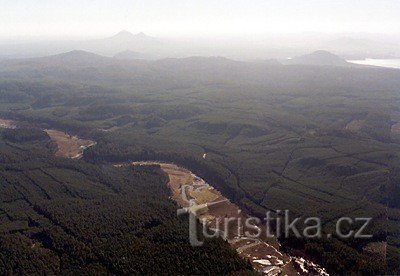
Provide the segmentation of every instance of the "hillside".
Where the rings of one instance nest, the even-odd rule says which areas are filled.
[[[128,50],[120,52],[115,55],[114,54],[114,58],[122,60],[126,60],[143,59],[150,59],[150,56],[141,53]]]
[[[400,83],[398,71],[389,69],[351,68],[356,66],[324,66],[318,69],[308,66],[284,66],[278,63],[262,62],[242,62],[220,57],[206,57],[172,58],[157,60],[119,60],[114,58],[102,57],[85,52],[73,51],[72,55],[80,53],[78,58],[73,58],[63,66],[63,54],[49,57],[0,61],[0,77],[5,76],[9,79],[19,80],[22,73],[36,80],[72,81],[84,82],[88,84],[102,84],[106,86],[119,86],[141,85],[148,88],[155,86],[173,87],[177,85],[184,86],[196,83],[204,84],[206,83],[243,85],[270,88],[296,93],[307,92],[311,89],[326,93],[329,89],[321,90],[321,87],[329,88],[337,85],[337,79],[341,79],[344,84],[354,89],[381,90],[393,90],[394,86]],[[81,55],[86,56],[81,60]],[[314,82],[317,77],[319,82]],[[73,60],[77,61],[74,66]]]
[[[107,62],[109,59],[100,55],[95,54],[90,52],[78,50],[74,50],[69,52],[56,55],[48,57],[34,59],[30,60],[31,64],[35,63],[42,64],[47,64],[51,66],[86,66],[84,67],[91,66],[98,66]]]
[[[318,51],[302,56],[295,57],[291,59],[285,61],[285,64],[304,65],[328,66],[350,66],[350,64],[343,59],[327,51]]]

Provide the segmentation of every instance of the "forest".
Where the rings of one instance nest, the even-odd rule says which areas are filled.
[[[169,192],[166,183],[166,177],[157,166],[143,168],[103,166],[97,166],[81,161],[74,161],[52,157],[51,149],[47,147],[49,139],[43,131],[40,135],[38,129],[33,136],[32,129],[2,130],[0,144],[0,190],[1,197],[0,220],[0,274],[35,274],[39,273],[54,274],[154,274],[228,274],[234,272],[251,272],[251,265],[237,256],[235,251],[222,239],[207,240],[205,246],[198,248],[192,248],[188,242],[188,230],[186,218],[175,217],[177,207],[168,197]]]
[[[78,267],[116,272],[125,271],[145,273],[155,269],[167,272],[182,271],[181,262],[189,259],[198,266],[189,265],[193,273],[203,273],[214,260],[228,270],[212,273],[227,273],[249,269],[249,265],[238,259],[221,241],[210,242],[203,252],[194,251],[184,242],[185,223],[175,217],[176,206],[169,202],[165,181],[156,168],[136,172],[118,171],[109,164],[131,161],[152,160],[172,162],[188,168],[220,190],[223,194],[249,213],[262,217],[269,210],[290,210],[295,216],[316,216],[323,219],[323,233],[331,233],[339,217],[373,217],[368,231],[373,238],[344,240],[339,238],[311,240],[288,238],[280,241],[289,253],[306,255],[327,268],[330,273],[399,274],[400,254],[400,72],[396,70],[372,68],[345,68],[237,62],[221,58],[168,59],[157,61],[120,61],[93,57],[89,66],[72,57],[76,52],[40,59],[3,62],[0,72],[0,117],[14,120],[41,128],[53,128],[96,140],[97,145],[85,150],[83,160],[76,162],[40,156],[45,153],[37,149],[47,138],[38,132],[3,131],[4,160],[16,160],[12,163],[4,161],[4,189],[13,189],[1,193],[3,205],[3,220],[7,222],[7,234],[2,237],[2,246],[14,254],[28,254],[26,249],[39,243],[41,262],[51,264],[49,271],[72,270]],[[140,249],[160,245],[165,250],[161,257],[154,250],[123,251],[130,243]],[[142,272],[131,260],[150,260]],[[176,249],[186,257],[169,263],[170,267],[162,266],[167,258],[179,258]],[[165,232],[162,240],[157,240],[154,233]],[[35,156],[28,158],[22,152],[35,151]],[[152,214],[150,220],[144,220],[142,212]],[[387,245],[384,250],[372,250],[382,244]],[[112,229],[103,229],[104,225],[117,225]],[[17,189],[10,183],[23,183]],[[17,194],[18,199],[6,197]],[[88,180],[88,185],[77,184]],[[164,245],[173,244],[174,250]],[[107,246],[116,247],[105,251]],[[126,210],[126,205],[135,206]]]

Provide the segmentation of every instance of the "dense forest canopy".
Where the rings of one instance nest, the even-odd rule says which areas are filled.
[[[82,161],[74,161],[52,157],[51,149],[47,147],[49,140],[44,132],[40,135],[37,129],[32,136],[32,129],[2,130],[0,142],[0,223],[0,274],[38,274],[36,273],[63,274],[71,273],[112,274],[173,274],[180,273],[203,274],[225,274],[233,272],[252,270],[248,263],[237,256],[235,251],[221,239],[209,240],[203,248],[192,248],[188,242],[187,223],[186,218],[176,218],[176,206],[168,197],[169,193],[165,176],[158,167],[135,168],[131,167],[96,166]]]
[[[133,244],[138,248],[171,242],[196,262],[199,256],[183,243],[184,224],[172,216],[175,207],[167,199],[168,191],[156,169],[134,172],[134,177],[109,167],[109,163],[142,160],[163,160],[185,166],[217,187],[229,198],[249,212],[260,216],[268,210],[289,209],[297,216],[317,216],[323,219],[324,232],[329,233],[338,217],[373,217],[369,230],[374,237],[363,240],[343,240],[336,237],[330,240],[281,240],[288,250],[299,250],[327,267],[333,273],[399,273],[400,224],[400,70],[289,65],[238,62],[222,58],[206,58],[170,59],[155,61],[125,61],[74,52],[58,56],[31,60],[3,61],[0,70],[0,111],[3,118],[17,119],[37,126],[55,128],[95,139],[98,144],[84,152],[84,159],[77,164],[64,160],[47,161],[40,158],[22,158],[25,148],[19,143],[38,143],[46,138],[38,134],[4,133],[3,137],[8,153],[2,159],[24,159],[15,163],[16,173],[10,174],[10,169],[3,169],[10,179],[3,183],[4,189],[17,189],[18,199],[2,196],[9,206],[2,218],[11,223],[1,245],[15,255],[22,254],[9,239],[18,241],[24,250],[38,240],[43,244],[42,258],[52,259],[50,271],[60,269],[56,255],[72,265],[62,269],[72,269],[86,265],[91,269],[112,269],[115,273],[124,270],[125,261],[115,267],[115,255],[103,250],[106,245],[116,246],[115,252],[124,252],[119,248]],[[223,254],[219,261],[228,263],[226,272],[247,269],[246,264],[239,260],[218,240],[202,250],[212,252],[216,247],[224,253],[204,253],[209,255],[193,272],[202,272],[217,254]],[[149,205],[143,204],[133,213],[127,210],[118,215],[127,217],[104,216],[121,208],[123,203],[138,204],[135,198],[144,198]],[[171,241],[154,241],[151,232],[167,231]],[[373,254],[366,249],[376,243],[387,243],[386,251]],[[71,248],[83,248],[72,252],[84,256],[71,256],[62,250],[66,241]],[[155,212],[152,221],[142,221],[139,211]],[[78,186],[69,179],[90,180],[90,185]],[[29,189],[34,189],[33,199],[28,198],[32,206],[24,199]],[[101,229],[103,224],[119,224],[118,229]],[[179,225],[179,233],[170,232],[169,223]],[[32,212],[31,217],[23,212],[19,217],[10,212],[20,212],[26,208]],[[49,181],[57,182],[56,186],[42,187],[37,185]],[[171,271],[180,267],[178,259],[171,267]],[[21,183],[27,187],[14,187],[11,183]],[[154,260],[160,257],[152,255],[142,258]],[[129,267],[129,271],[140,272],[138,267]],[[77,218],[68,217],[76,213],[81,215]],[[148,227],[150,231],[141,231],[141,227]],[[163,269],[162,261],[157,269]]]

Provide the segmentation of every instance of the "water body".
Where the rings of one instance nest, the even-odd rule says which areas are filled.
[[[368,59],[360,60],[348,60],[348,62],[356,64],[365,65],[377,66],[381,67],[392,68],[400,69],[400,59],[372,59],[366,58]]]

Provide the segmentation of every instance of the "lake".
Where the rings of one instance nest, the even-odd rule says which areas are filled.
[[[348,60],[348,62],[357,64],[366,65],[381,66],[379,67],[395,68],[400,69],[400,59],[372,59],[366,58],[368,59],[360,60]]]

